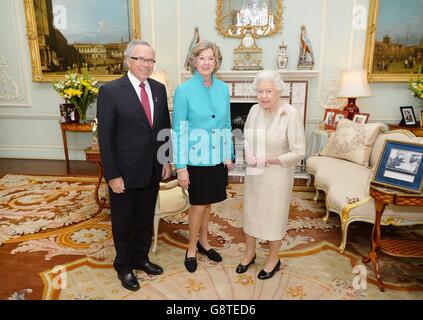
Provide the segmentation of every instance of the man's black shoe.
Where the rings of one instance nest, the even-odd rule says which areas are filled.
[[[149,261],[146,262],[141,264],[134,265],[134,269],[139,270],[141,270],[147,273],[148,274],[155,275],[159,275],[163,273],[163,268]]]
[[[137,291],[140,287],[139,283],[136,277],[133,273],[132,270],[131,272],[125,273],[118,273],[118,277],[120,280],[123,287],[129,290],[133,291]]]

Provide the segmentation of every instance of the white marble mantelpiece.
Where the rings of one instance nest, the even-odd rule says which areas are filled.
[[[254,78],[258,71],[218,71],[216,74],[217,77],[223,81],[236,81],[253,82]],[[284,81],[288,81],[309,80],[315,77],[319,74],[319,70],[294,70],[292,71],[288,70],[283,71],[279,71]],[[190,78],[193,75],[188,71],[181,71],[181,80],[184,81]]]

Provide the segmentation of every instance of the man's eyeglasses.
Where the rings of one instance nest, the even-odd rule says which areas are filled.
[[[147,59],[143,57],[133,57],[131,56],[130,58],[137,61],[144,63],[146,63],[150,65],[154,64],[156,61],[153,59]]]

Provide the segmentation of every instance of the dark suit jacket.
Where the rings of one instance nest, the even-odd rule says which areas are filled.
[[[157,177],[161,177],[162,165],[157,160],[157,151],[164,141],[157,141],[158,132],[162,129],[170,129],[170,120],[168,108],[166,88],[163,84],[152,79],[148,79],[153,97],[154,111],[153,127],[151,128],[141,103],[127,75],[105,84],[100,89],[97,104],[98,133],[101,158],[104,169],[104,177],[108,180],[122,176],[125,184],[125,188],[141,188],[146,186],[150,181],[152,174],[152,170],[156,170]]]

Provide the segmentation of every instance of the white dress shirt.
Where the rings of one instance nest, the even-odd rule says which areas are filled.
[[[128,72],[128,77],[140,101],[141,101],[141,94],[140,90],[141,90],[140,86],[141,82],[129,71]],[[152,95],[151,88],[148,81],[146,80],[144,81],[145,87],[145,89],[149,99],[152,121],[154,118],[154,104]]]

